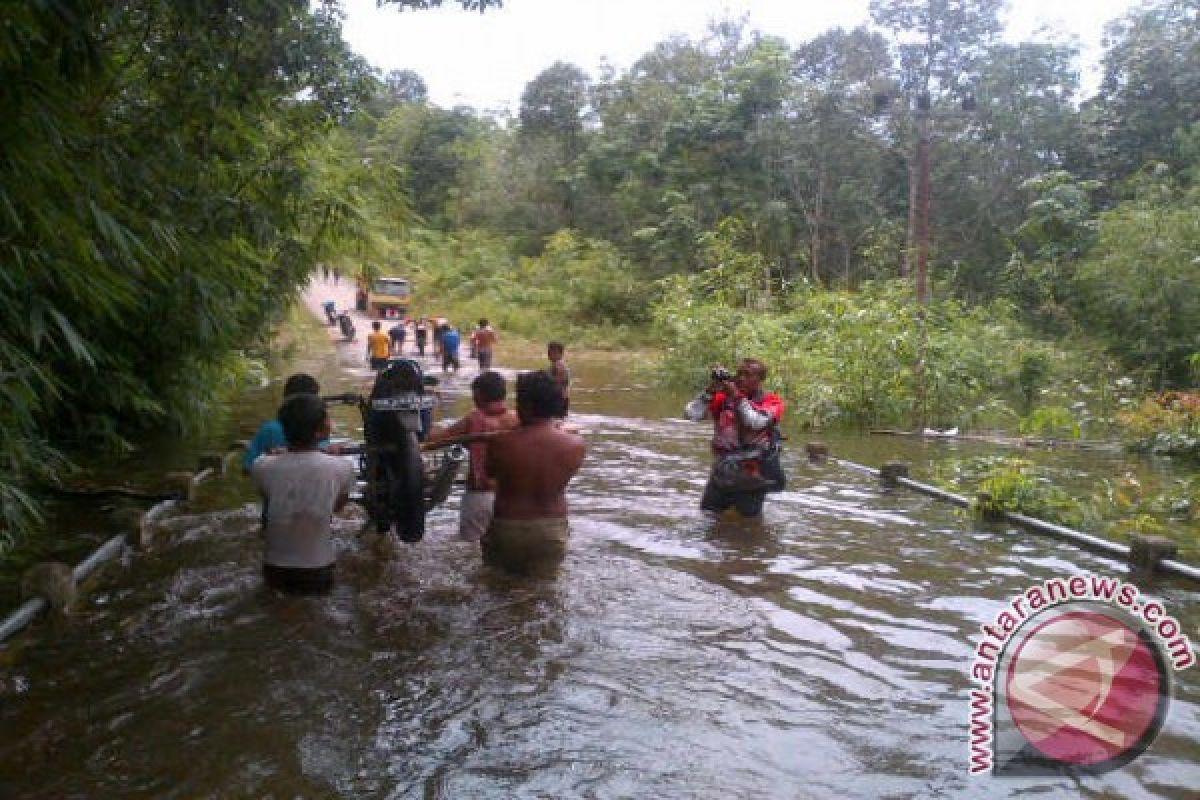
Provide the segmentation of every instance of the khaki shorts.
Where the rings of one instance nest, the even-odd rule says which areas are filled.
[[[474,490],[468,490],[463,493],[460,506],[459,529],[459,536],[463,539],[469,541],[478,541],[485,535],[492,520],[495,495],[494,491]]]
[[[493,519],[486,534],[481,541],[484,561],[489,565],[497,566],[512,572],[526,574],[553,571],[565,557],[568,535],[568,520],[564,517],[521,520]]]

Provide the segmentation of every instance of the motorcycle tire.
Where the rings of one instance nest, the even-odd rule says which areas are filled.
[[[395,523],[397,534],[402,541],[412,543],[420,541],[425,533],[424,465],[416,432],[405,432],[403,445],[395,455],[395,469],[390,486],[391,516]]]
[[[363,474],[366,485],[363,502],[369,519],[379,533],[387,533],[391,528],[392,522],[391,513],[390,488],[393,482],[392,473],[384,458],[377,454],[370,454],[365,457]]]

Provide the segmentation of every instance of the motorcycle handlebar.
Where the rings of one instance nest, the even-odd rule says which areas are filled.
[[[328,403],[333,402],[347,404],[355,404],[359,402],[361,397],[358,393],[349,392],[340,394],[322,396],[321,399]]]

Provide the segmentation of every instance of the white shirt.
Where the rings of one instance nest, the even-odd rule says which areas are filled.
[[[264,563],[281,567],[318,568],[334,564],[335,558],[330,528],[332,514],[338,497],[349,493],[356,483],[353,460],[328,455],[319,451],[303,451],[264,456],[255,461],[252,470],[252,479],[267,501]]]

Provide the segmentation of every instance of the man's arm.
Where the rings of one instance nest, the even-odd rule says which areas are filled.
[[[349,501],[349,493],[354,488],[356,476],[354,468],[351,463],[346,461],[342,478],[342,484],[338,494],[335,499],[333,510],[335,513],[342,510]]]
[[[244,474],[250,474],[253,464],[259,457],[272,450],[282,446],[286,446],[286,442],[278,428],[278,421],[272,420],[262,424],[248,445],[242,460]]]
[[[426,441],[431,444],[450,438],[464,435],[470,432],[470,424],[469,415],[465,415],[451,425],[433,430],[429,435]]]
[[[752,403],[747,397],[741,397],[736,404],[739,417],[743,425],[752,430],[762,430],[771,425],[778,424],[782,416],[783,410],[783,401],[777,395],[769,394],[759,403]]]
[[[712,402],[714,397],[712,393],[709,389],[705,389],[688,403],[685,407],[684,414],[685,418],[692,421],[701,421],[709,415]]]

